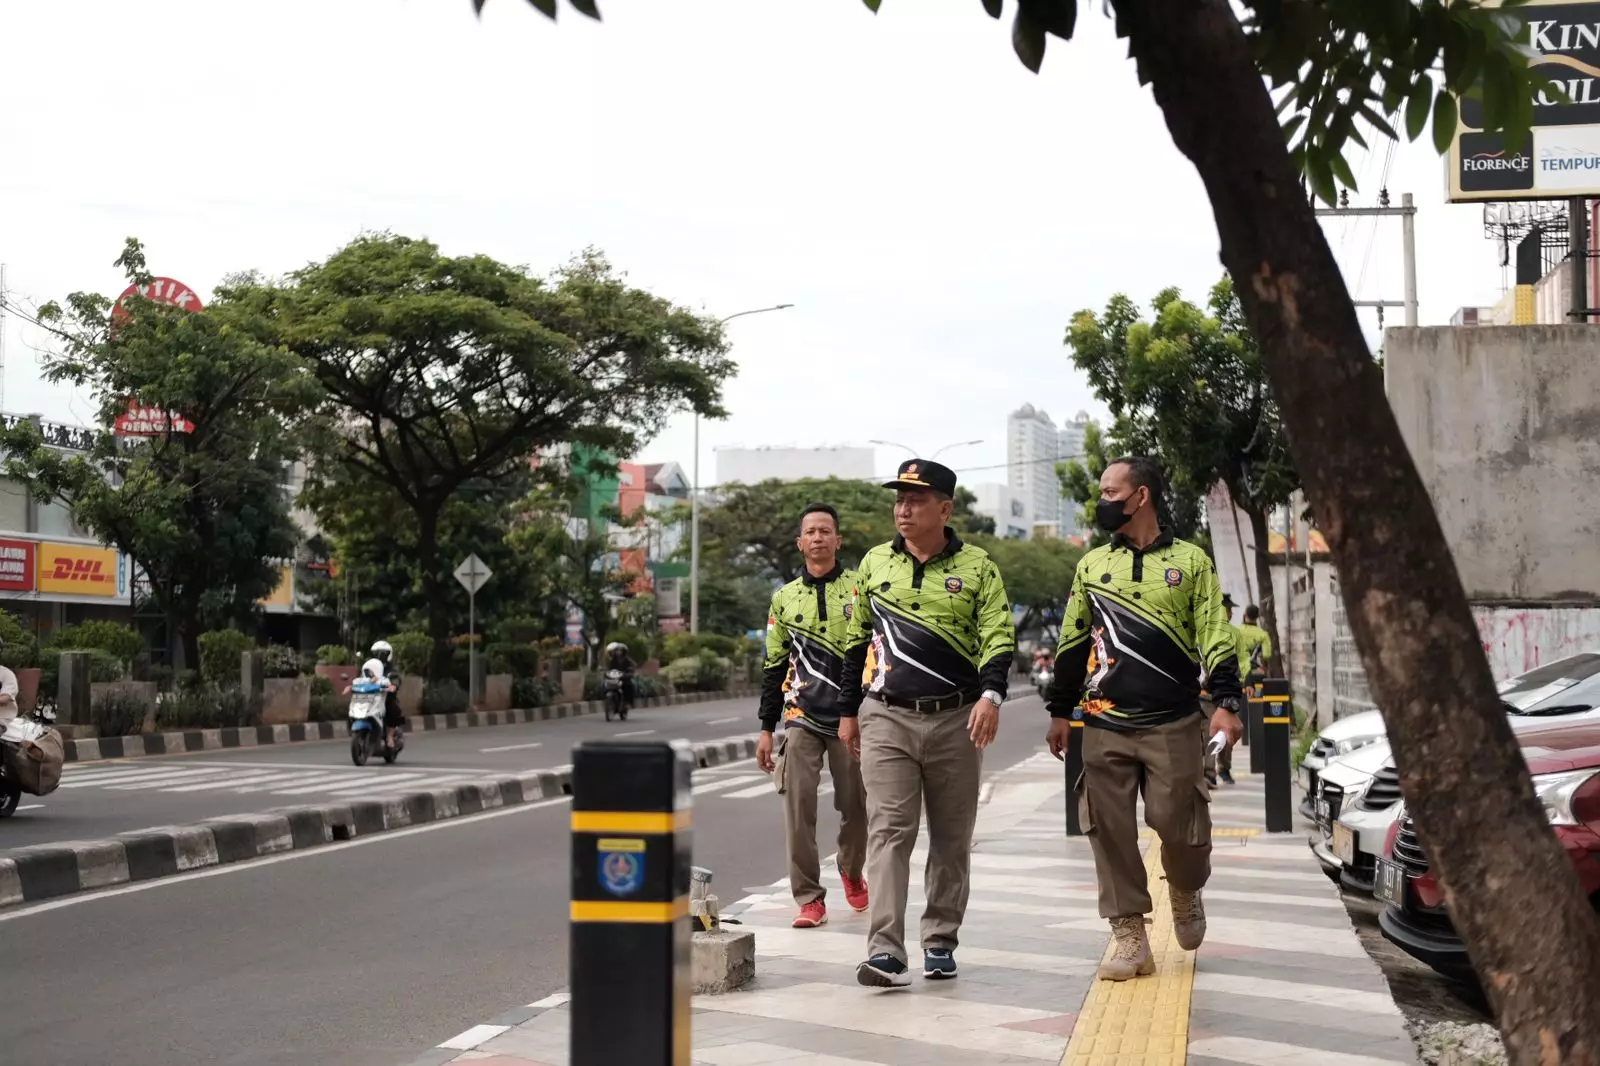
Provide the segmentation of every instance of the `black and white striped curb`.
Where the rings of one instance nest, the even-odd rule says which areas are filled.
[[[242,748],[297,742],[340,739],[348,734],[348,723],[344,719],[296,724],[198,730],[70,740],[65,742],[65,761],[78,762]],[[524,709],[413,716],[406,719],[406,729],[411,733],[527,723],[602,713],[605,705],[599,700]],[[713,693],[685,693],[637,699],[636,706],[642,708],[681,705],[715,700],[749,698],[759,694],[759,688],[748,687]]]
[[[258,858],[569,795],[572,787],[569,767],[508,776],[491,781],[374,800],[319,806],[281,807],[262,812],[209,819],[193,825],[161,827],[124,833],[110,839],[31,846],[0,852],[0,908]],[[755,757],[755,738],[737,738],[693,745],[696,766],[704,768]]]

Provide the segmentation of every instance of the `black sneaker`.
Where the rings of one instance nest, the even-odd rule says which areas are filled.
[[[904,987],[910,984],[910,975],[905,963],[891,955],[884,953],[875,955],[858,965],[857,972],[858,983],[864,986],[881,988]]]
[[[1236,783],[1231,771],[1227,769],[1223,769],[1219,771],[1220,780],[1225,784],[1232,785]]]
[[[951,949],[934,948],[924,950],[924,977],[930,979],[954,979],[957,975],[957,966]]]

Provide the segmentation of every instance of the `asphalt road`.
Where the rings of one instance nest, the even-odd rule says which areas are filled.
[[[352,765],[347,739],[68,765],[60,789],[46,797],[25,797],[22,809],[9,820],[0,821],[0,848],[107,837],[121,832],[285,806],[375,798],[490,779],[510,773],[569,765],[573,746],[585,739],[623,735],[699,742],[753,734],[757,726],[754,697],[666,707],[635,709],[626,722],[606,723],[602,714],[514,725],[411,733],[397,763],[386,767],[379,758],[363,769]]]
[[[159,1066],[196,1061],[222,1066],[394,1066],[506,1009],[542,998],[566,985],[569,801],[560,799],[186,876],[0,912],[0,1001],[23,1005],[0,1020],[4,1061],[49,1063],[53,1066]],[[715,871],[714,891],[730,902],[786,876],[780,802],[751,762],[697,772],[693,861]],[[1046,721],[1036,696],[1008,705],[985,767],[1000,772],[1040,750]],[[700,728],[730,733],[710,708],[672,708],[702,714]],[[475,729],[469,736],[511,742],[509,729]],[[823,851],[837,824],[824,799]],[[580,718],[579,729],[603,736],[606,723]],[[627,724],[630,729],[651,728],[648,711]]]

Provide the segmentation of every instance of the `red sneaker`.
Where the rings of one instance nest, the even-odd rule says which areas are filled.
[[[841,873],[841,878],[847,903],[855,911],[859,913],[867,910],[869,905],[868,888],[865,879],[853,879]]]
[[[820,901],[813,901],[802,906],[799,913],[795,918],[792,924],[793,928],[813,928],[826,923],[827,917],[825,905]]]

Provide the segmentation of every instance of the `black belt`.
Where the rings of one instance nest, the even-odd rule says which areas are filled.
[[[962,693],[956,693],[945,697],[914,699],[904,699],[886,695],[873,697],[886,706],[926,714],[939,713],[956,709],[975,702],[977,697]]]

